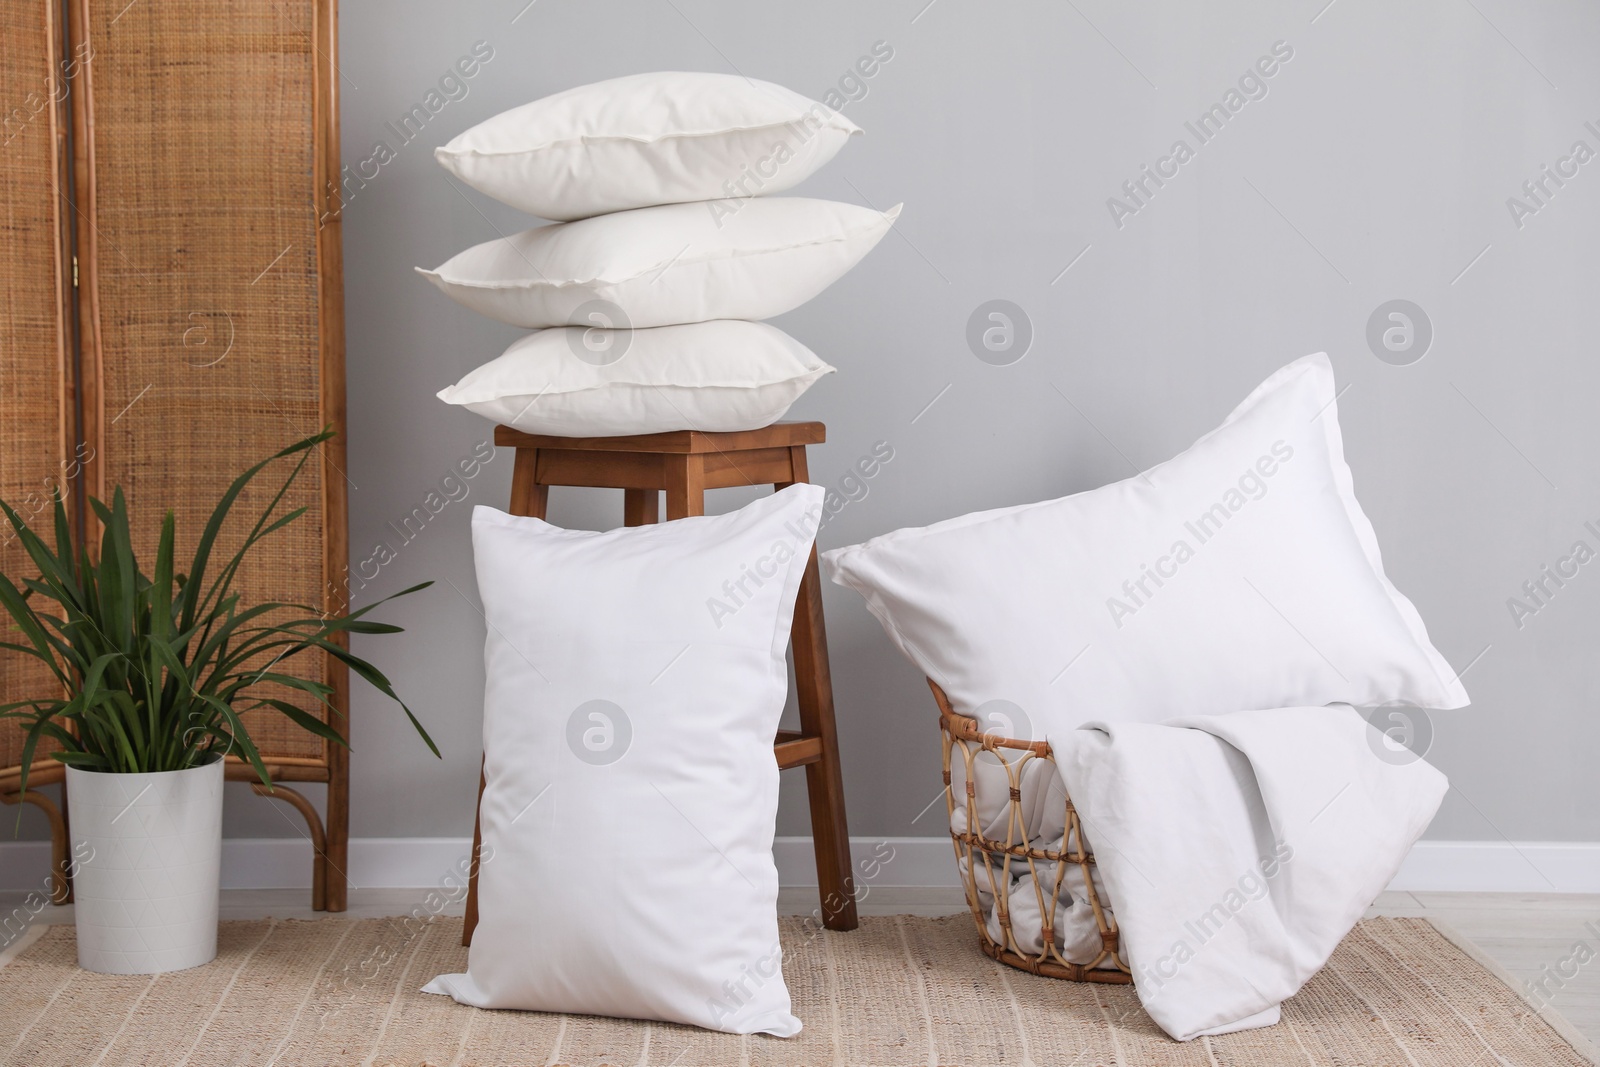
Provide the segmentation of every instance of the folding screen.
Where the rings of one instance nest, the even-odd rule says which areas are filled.
[[[82,456],[85,492],[105,498],[119,485],[127,495],[144,551],[151,553],[163,511],[176,512],[182,560],[225,486],[245,467],[326,425],[343,432],[344,415],[337,146],[336,14],[333,0],[239,0],[222,4],[192,1],[73,0],[66,14],[66,46],[82,61],[65,102],[73,128],[71,201],[78,268],[76,374],[75,435],[66,440]],[[304,517],[259,546],[240,586],[247,601],[276,600],[339,611],[345,594],[346,481],[343,437],[323,445],[285,505],[309,509]],[[273,793],[305,813],[317,853],[317,905],[344,907],[348,779],[344,751],[298,729],[277,713],[257,714],[249,725],[275,782],[328,782],[327,838],[311,805],[285,787]],[[43,334],[12,353],[40,383],[36,396],[9,389],[3,398],[7,455],[26,455],[28,477],[59,462],[61,430],[47,443],[43,408],[64,403],[58,372],[54,394],[45,382]],[[307,657],[292,669],[332,684],[344,708],[347,680],[342,664]],[[232,545],[274,490],[265,476],[236,506]],[[8,196],[33,195],[30,180],[7,162]],[[230,759],[229,779],[250,780],[254,771]],[[7,79],[20,61],[21,49],[7,48]],[[27,416],[26,427],[11,428],[13,408]]]
[[[69,203],[63,198],[65,95],[72,86],[63,59],[59,14],[52,3],[9,3],[0,7],[5,47],[0,49],[0,106],[5,107],[0,165],[0,340],[0,496],[26,517],[49,517],[53,493],[73,471],[66,466],[75,433],[69,391],[71,257],[66,250]],[[42,663],[0,651],[0,703],[52,693],[51,675]],[[21,731],[0,725],[0,797],[15,801],[22,753]],[[27,570],[26,556],[7,523],[0,523],[0,571],[12,576]],[[31,784],[61,781],[63,767],[40,752]],[[56,863],[65,857],[57,809],[40,793],[28,797],[50,815],[57,840]],[[0,640],[16,642],[21,635],[10,625],[2,625]]]

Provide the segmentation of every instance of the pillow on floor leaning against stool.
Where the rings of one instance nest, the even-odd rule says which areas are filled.
[[[597,533],[564,529],[479,506],[473,514],[473,544],[487,627],[484,741],[486,784],[480,807],[484,857],[479,876],[479,917],[465,974],[441,975],[425,988],[475,1006],[615,1016],[685,1023],[733,1033],[798,1034],[782,972],[776,913],[778,879],[772,855],[779,773],[772,746],[787,693],[786,649],[797,595],[821,513],[822,488],[799,483],[729,514]],[[727,582],[738,579],[741,596],[732,613],[720,609]]]

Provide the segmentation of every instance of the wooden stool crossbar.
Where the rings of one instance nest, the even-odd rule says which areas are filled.
[[[658,522],[659,493],[665,492],[667,520],[704,515],[704,492],[709,489],[770,484],[777,490],[808,480],[805,446],[824,442],[826,428],[819,422],[788,422],[750,431],[716,433],[685,431],[623,437],[567,438],[528,434],[502,425],[495,430],[495,445],[515,449],[510,513],[545,518],[550,485],[617,488],[624,490],[624,524],[632,527]],[[851,930],[858,925],[816,551],[813,547],[798,594],[791,638],[801,729],[778,732],[773,750],[780,769],[805,767],[823,921],[828,929]],[[462,944],[469,944],[477,919],[477,879],[482,825],[475,825]],[[480,774],[480,803],[485,782]]]

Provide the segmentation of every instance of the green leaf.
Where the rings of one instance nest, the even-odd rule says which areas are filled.
[[[110,770],[114,769],[104,757],[94,753],[67,751],[57,751],[51,753],[51,758],[68,765],[91,770]]]
[[[38,720],[28,731],[25,738],[21,756],[21,770],[19,779],[18,794],[24,796],[27,792],[27,783],[33,762],[37,744],[42,731],[42,720]]]
[[[234,710],[226,704],[212,697],[202,695],[201,699],[219,711],[228,724],[232,741],[256,771],[263,784],[272,784],[263,762],[244,725]]]
[[[53,520],[56,543],[55,557],[69,567],[74,558],[71,526],[68,519],[64,498],[58,486],[53,495]]]
[[[176,534],[174,513],[169,509],[165,514],[158,544],[156,569],[150,592],[150,631],[153,637],[168,637],[172,632],[174,621],[172,617],[173,573]]]
[[[48,664],[63,685],[67,684],[66,674],[60,669],[51,650],[50,638],[23,598],[22,594],[8,578],[0,574],[0,604],[30,644],[32,655]]]
[[[10,506],[0,502],[1,506],[18,534],[19,540],[31,560],[54,591],[51,595],[60,599],[64,606],[73,603],[72,593],[76,586],[72,579],[69,568],[51,554],[47,546],[39,539]]]
[[[299,441],[272,457],[248,469],[231,483],[209,519],[196,548],[194,562],[190,569],[185,587],[185,608],[179,628],[187,629],[193,624],[196,612],[201,608],[198,599],[203,586],[203,579],[215,541],[232,506],[241,492],[256,475],[273,461],[313,447],[335,436],[330,430]]]
[[[303,452],[296,464],[261,514],[248,536],[213,585],[203,596],[201,604],[209,603],[214,594],[220,598],[226,595],[234,575],[248,552],[261,539],[304,513],[302,509],[269,526],[267,522],[299,475],[310,455],[309,449],[334,436],[330,431],[296,443],[273,458],[282,458],[298,452]],[[198,587],[200,575],[196,572],[193,576]]]
[[[261,672],[254,675],[240,676],[238,689],[243,689],[259,684],[275,684],[309,694],[325,706],[332,707],[327,698],[333,694],[333,688],[327,684],[294,676],[268,672]]]
[[[380,606],[391,601],[429,588],[435,584],[433,581],[426,581],[412,586],[378,600],[352,613],[345,617],[352,619],[360,619],[371,611]]]
[[[404,628],[393,624],[370,622],[346,618],[347,619],[332,620],[329,625],[329,630],[368,635],[400,633],[404,633]]]
[[[442,754],[433,740],[409,708],[396,694],[387,678],[373,665],[332,644],[325,644],[326,648],[355,672],[385,695],[399,704],[414,728],[422,738],[436,757],[442,758]]]
[[[270,698],[265,698],[259,702],[257,706],[269,706],[279,711],[307,731],[348,748],[348,743],[345,738],[324,721],[287,702]]]

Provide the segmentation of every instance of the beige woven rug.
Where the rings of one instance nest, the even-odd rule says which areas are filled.
[[[1422,919],[1378,919],[1361,923],[1322,972],[1284,1008],[1282,1023],[1273,1028],[1179,1044],[1159,1033],[1128,988],[1044,979],[1000,967],[979,952],[970,918],[867,918],[855,933],[823,933],[785,918],[786,976],[805,1032],[793,1040],[728,1036],[672,1025],[473,1009],[416,990],[435,974],[464,969],[459,918],[423,923],[400,920],[253,921],[223,923],[219,959],[204,967],[153,978],[101,976],[77,970],[72,927],[49,927],[0,969],[0,1063],[35,1067],[109,1065],[431,1065],[635,1064],[668,1067],[723,1065],[961,1065],[1282,1067],[1304,1065],[1436,1067],[1577,1067],[1589,1063],[1506,985]]]

